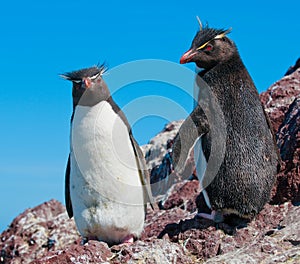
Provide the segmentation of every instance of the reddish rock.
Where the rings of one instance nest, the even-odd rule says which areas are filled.
[[[75,227],[74,221],[68,218],[65,207],[55,199],[28,210],[27,210],[15,218],[7,230],[6,230],[1,234],[0,249],[3,261],[0,260],[0,263],[7,263],[13,259],[15,263],[30,263],[34,259],[42,256],[52,251],[60,250],[73,243],[79,236]]]
[[[279,127],[282,123],[284,119],[285,114],[287,111],[290,105],[300,94],[300,70],[298,70],[276,82],[265,92],[261,93],[260,98],[262,103],[265,107],[266,112],[269,116],[273,126],[275,133],[277,132]]]
[[[183,219],[185,219],[194,218],[195,214],[196,213],[191,213],[187,211],[177,207],[176,207],[169,210],[159,210],[150,212],[148,213],[146,218],[144,230],[141,237],[142,240],[151,237],[160,237],[162,238],[168,232],[165,232],[166,226],[171,223],[178,223]],[[177,226],[175,232],[178,230]]]
[[[167,194],[161,202],[161,208],[167,210],[165,209],[170,209],[174,207],[179,207],[183,209],[185,209],[191,212],[195,212],[197,208],[196,203],[196,199],[199,194],[200,190],[200,188],[198,180],[194,180],[192,181],[185,181],[175,184],[168,190]]]
[[[32,262],[32,264],[62,264],[85,263],[108,263],[115,255],[111,252],[106,243],[95,241],[90,241],[84,245],[76,244],[78,245],[72,245],[69,247],[67,247],[63,250],[52,252],[50,252],[45,256]]]
[[[261,100],[269,116],[275,132],[280,153],[282,160],[281,169],[277,176],[277,179],[271,195],[271,203],[276,204],[288,201],[292,201],[295,203],[300,203],[300,160],[300,146],[299,148],[300,134],[299,130],[300,118],[299,102],[300,94],[300,69],[296,69],[275,83],[265,92],[261,94]]]
[[[110,261],[110,263],[118,264],[121,263],[150,263],[148,264],[157,263],[169,263],[188,264],[195,263],[191,255],[187,253],[181,245],[177,243],[173,243],[167,240],[163,239],[150,238],[143,241],[137,241],[132,245],[128,246],[124,245],[111,248],[115,255],[115,258]]]
[[[209,259],[205,263],[271,263],[299,263],[300,258],[299,243],[299,239],[300,221],[295,218],[299,217],[299,207],[292,206],[289,202],[279,206],[267,205],[258,217],[245,228],[238,230],[236,235],[230,238],[231,239],[226,238],[222,240],[221,248],[222,254]],[[225,243],[225,241],[231,243],[229,244]]]
[[[273,190],[272,203],[282,203],[290,200],[295,203],[300,203],[300,96],[293,101],[285,115],[284,121],[279,128],[277,135],[277,141],[283,163],[282,168],[280,172],[277,176],[277,181]]]
[[[162,238],[171,242],[180,244],[184,249],[196,259],[201,260],[213,259],[221,255],[240,250],[248,252],[247,254],[252,254],[263,249],[265,254],[272,249],[274,251],[279,250],[284,255],[292,254],[289,251],[285,252],[281,246],[280,242],[275,239],[270,242],[267,238],[282,231],[287,227],[285,223],[291,219],[291,224],[300,225],[300,219],[295,218],[298,211],[291,203],[286,203],[281,205],[271,205],[267,204],[261,212],[253,221],[243,228],[231,230],[233,235],[226,234],[223,230],[229,230],[231,227],[224,224],[215,225],[212,221],[195,217],[196,214],[175,207],[168,210],[162,210],[147,217],[147,225],[145,229],[145,234],[148,234],[151,229],[151,236]],[[285,231],[292,236],[294,241],[298,240],[299,231],[288,229]],[[284,244],[294,253],[298,242]],[[267,255],[262,256],[257,259],[264,259]],[[255,249],[250,246],[253,243],[255,243]],[[230,263],[230,257],[226,260]],[[242,258],[239,258],[241,262],[242,264]],[[290,213],[292,215],[287,218]]]

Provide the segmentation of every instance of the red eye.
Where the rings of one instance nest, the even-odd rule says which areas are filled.
[[[211,44],[207,44],[206,48],[205,46],[205,51],[210,51],[214,48],[213,47]]]

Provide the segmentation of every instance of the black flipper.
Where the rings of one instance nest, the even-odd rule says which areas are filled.
[[[71,200],[70,193],[70,155],[69,155],[66,169],[65,176],[65,202],[68,215],[71,219],[73,216],[73,212]]]

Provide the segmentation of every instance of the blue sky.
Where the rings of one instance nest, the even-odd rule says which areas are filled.
[[[300,45],[299,1],[287,1],[275,2],[252,1],[244,4],[240,1],[125,1],[56,1],[18,1],[3,1],[0,20],[1,40],[0,56],[1,86],[0,109],[1,113],[0,160],[1,189],[0,194],[0,231],[4,230],[16,216],[27,208],[35,206],[52,198],[64,202],[64,172],[69,146],[69,123],[71,112],[71,84],[59,78],[58,74],[106,61],[110,69],[135,60],[158,59],[178,63],[181,55],[188,49],[198,28],[196,15],[213,27],[224,28],[233,27],[230,37],[236,42],[243,60],[260,92],[266,90],[272,83],[281,78],[287,69],[300,55],[299,49]],[[184,118],[192,108],[191,98],[181,90],[169,84],[150,80],[127,85],[114,94],[115,101],[123,108],[133,102],[137,102],[134,109],[128,109],[128,119],[132,122],[134,134],[140,144],[144,144],[159,131],[168,120]],[[146,108],[148,117],[137,120],[132,115]],[[114,75],[109,73],[104,78],[108,84],[112,83]],[[174,102],[180,104],[185,111],[173,110]],[[170,98],[170,103],[158,108],[155,102],[166,102]],[[146,97],[151,100],[139,102],[140,97]],[[136,72],[143,71],[143,67],[135,67]],[[194,65],[184,65],[185,68],[194,69]]]

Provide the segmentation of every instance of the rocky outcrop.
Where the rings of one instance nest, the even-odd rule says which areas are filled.
[[[165,126],[163,130],[157,135],[146,145],[142,146],[142,149],[145,155],[146,160],[150,173],[150,178],[152,186],[152,190],[153,196],[157,197],[158,201],[163,194],[176,182],[180,181],[180,177],[177,175],[172,175],[172,177],[169,177],[172,171],[172,149],[173,141],[180,127],[184,120],[180,120],[171,122]]]
[[[2,233],[0,245],[1,252],[0,263],[8,263],[12,260],[12,263],[31,263],[32,260],[39,258],[47,254],[51,251],[62,250],[72,244],[79,239],[79,235],[77,231],[73,220],[68,218],[65,207],[62,204],[55,200],[51,200],[32,209],[27,210],[15,218],[7,230]]]
[[[288,201],[291,201],[296,204],[300,202],[300,96],[298,96],[289,107],[285,115],[283,123],[281,124],[277,133],[277,142],[282,160],[282,168],[280,172],[277,176],[277,181],[274,188],[273,192],[272,203],[280,203]]]
[[[223,254],[210,259],[204,263],[207,263],[253,263],[300,263],[300,253],[299,248],[300,242],[299,238],[300,232],[299,233],[300,224],[298,219],[300,211],[298,207],[294,207],[289,204],[284,204],[280,209],[273,207],[271,213],[274,214],[278,213],[280,216],[285,215],[282,221],[277,222],[276,219],[270,219],[276,215],[274,215],[268,220],[272,220],[272,224],[278,223],[278,226],[272,229],[266,228],[266,226],[261,226],[263,232],[254,234],[251,231],[256,221],[250,224],[248,228],[249,232],[240,237],[242,239],[233,248],[231,243],[231,250],[230,250]],[[268,212],[268,205],[260,215]],[[285,210],[282,207],[288,207],[291,206],[289,209]],[[251,240],[247,239],[252,235]],[[255,227],[256,231],[258,226]]]
[[[149,208],[144,231],[140,240],[130,245],[123,244],[110,247],[105,243],[97,241],[90,241],[83,245],[76,231],[73,221],[68,219],[65,212],[53,212],[50,208],[56,207],[63,210],[63,206],[58,202],[53,200],[37,207],[26,211],[14,220],[10,228],[1,235],[1,241],[0,245],[1,251],[0,263],[32,263],[36,264],[73,263],[202,263],[206,261],[210,263],[273,263],[278,262],[297,263],[300,259],[300,225],[299,214],[300,207],[294,206],[289,202],[279,205],[271,205],[267,204],[263,210],[247,227],[235,229],[225,224],[216,225],[211,221],[197,218],[194,206],[188,207],[184,202],[180,204],[177,198],[173,199],[171,194],[169,198],[170,209],[153,211]],[[187,191],[184,199],[193,201],[195,195]],[[26,214],[35,215],[37,220],[31,222],[32,215],[28,218]],[[194,184],[189,184],[186,190],[194,189]],[[179,189],[189,183],[185,182]]]
[[[15,218],[7,230],[0,235],[0,264],[7,263],[28,263],[41,264],[64,263],[300,263],[300,201],[299,194],[300,178],[299,174],[300,138],[299,128],[300,124],[300,71],[297,70],[271,86],[266,92],[261,95],[261,99],[274,126],[279,150],[283,161],[281,170],[277,176],[277,181],[273,190],[272,199],[254,220],[246,225],[237,227],[226,223],[216,224],[209,220],[197,217],[197,208],[204,206],[203,196],[199,195],[199,185],[197,180],[193,178],[186,180],[175,180],[166,193],[159,193],[158,207],[153,210],[149,207],[145,223],[145,227],[140,239],[129,245],[123,244],[110,247],[105,243],[97,241],[90,241],[83,245],[74,223],[73,219],[69,219],[64,206],[57,201],[53,200],[26,211]],[[162,132],[153,139],[144,148],[153,183],[161,180],[168,182],[166,175],[170,170],[172,154],[171,149],[172,142],[182,122],[178,121],[168,124]]]
[[[300,99],[300,69],[296,69],[292,72],[273,84],[267,91],[261,94],[261,100],[265,107],[266,111],[269,116],[274,129],[279,150],[282,161],[281,170],[278,174],[276,183],[272,192],[272,198],[271,203],[276,204],[291,201],[294,203],[300,203],[300,167],[300,154],[299,150],[300,146],[300,131],[299,133],[300,115],[299,101]]]
[[[146,160],[149,170],[151,170],[156,167],[161,165],[162,161],[164,157],[172,147],[172,141],[175,137],[180,127],[183,122],[183,120],[178,120],[180,121],[173,121],[166,125],[162,131],[149,141],[149,143],[141,147],[145,155]]]
[[[285,74],[285,76],[288,75],[292,74],[294,72],[298,69],[300,68],[300,58],[298,58],[295,64],[295,65],[289,67],[289,68]]]
[[[260,95],[261,101],[265,108],[266,113],[268,114],[272,123],[275,132],[278,132],[279,126],[283,123],[285,114],[287,112],[290,105],[300,94],[300,69],[293,73],[284,77],[280,80],[276,82],[265,92]]]

